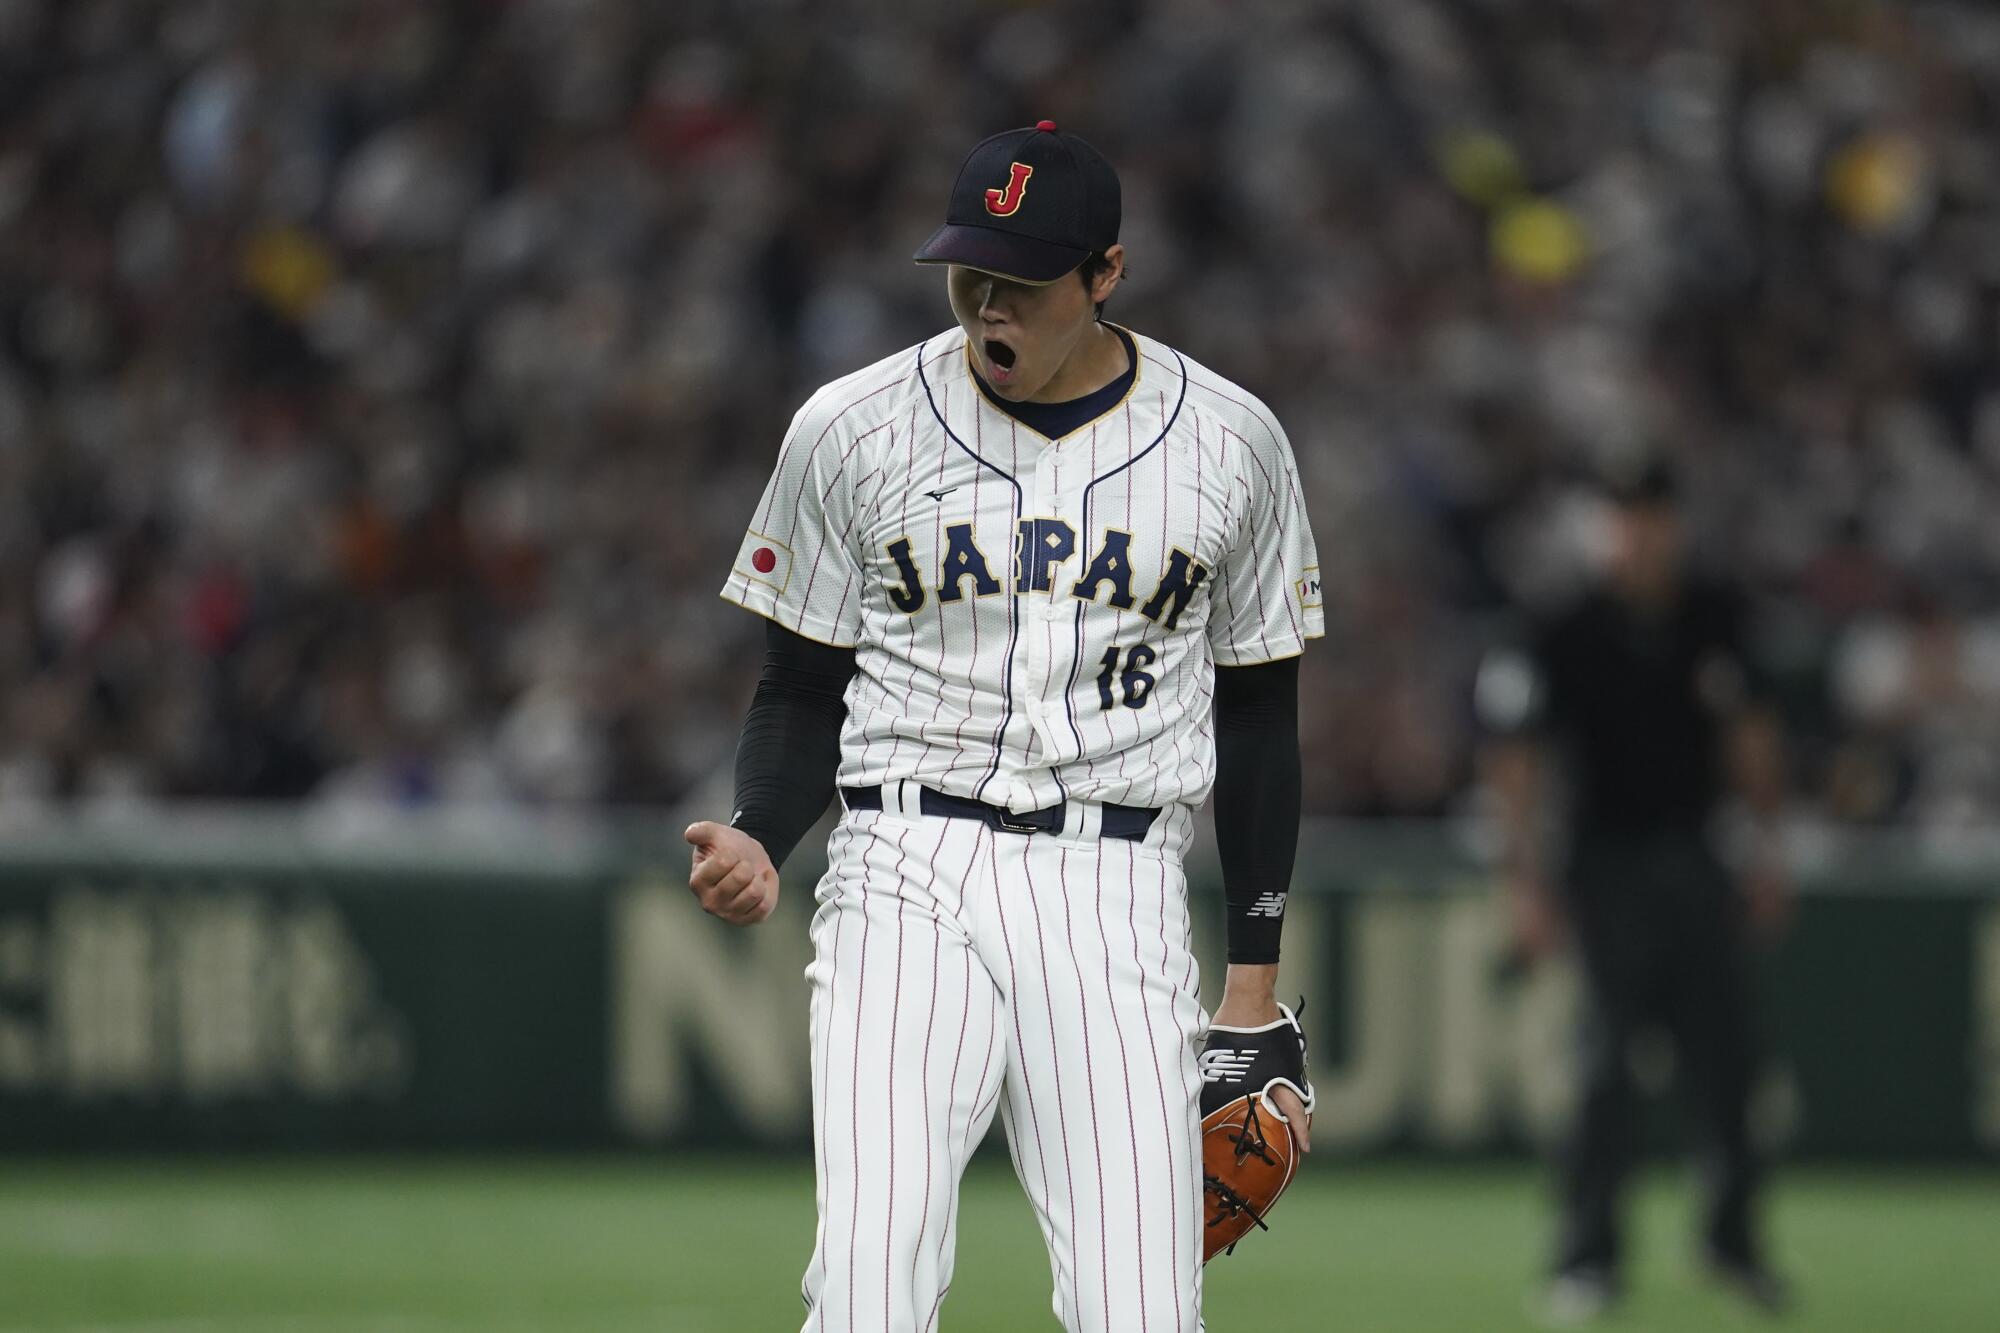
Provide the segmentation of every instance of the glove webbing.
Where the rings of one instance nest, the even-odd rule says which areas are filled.
[[[1205,1175],[1206,1189],[1217,1196],[1221,1211],[1217,1217],[1208,1222],[1208,1227],[1213,1227],[1240,1214],[1247,1215],[1258,1228],[1268,1231],[1268,1227],[1257,1210],[1228,1185],[1215,1176]],[[1223,1250],[1224,1255],[1232,1255],[1241,1238]]]

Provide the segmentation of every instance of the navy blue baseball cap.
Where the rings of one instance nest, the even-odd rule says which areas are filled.
[[[1059,131],[1054,121],[1042,120],[1033,128],[1011,130],[989,137],[974,148],[961,167],[951,193],[945,223],[913,255],[917,263],[955,263],[1032,285],[1049,284],[1077,269],[1090,254],[1117,244],[1121,215],[1121,191],[1117,175],[1101,154],[1079,136]]]

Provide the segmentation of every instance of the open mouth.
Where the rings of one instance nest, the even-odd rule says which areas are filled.
[[[988,339],[983,344],[985,354],[990,365],[1003,374],[1011,371],[1015,363],[1016,353],[1013,348],[998,340]]]

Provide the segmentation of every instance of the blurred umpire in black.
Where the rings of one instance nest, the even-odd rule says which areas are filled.
[[[1654,465],[1605,489],[1610,533],[1604,577],[1560,614],[1536,626],[1521,646],[1490,654],[1479,675],[1479,707],[1494,738],[1486,759],[1503,832],[1504,886],[1517,961],[1532,964],[1569,939],[1578,949],[1588,996],[1580,1107],[1560,1170],[1561,1229],[1545,1314],[1556,1323],[1584,1323],[1611,1309],[1621,1294],[1620,1202],[1631,1160],[1637,1107],[1627,1058],[1635,1031],[1660,1027],[1672,1038],[1683,1091],[1697,1115],[1707,1155],[1704,1254],[1712,1275],[1759,1308],[1776,1313],[1785,1303],[1784,1287],[1766,1265],[1755,1220],[1759,1175],[1746,1120],[1755,1063],[1747,950],[1755,936],[1780,930],[1791,904],[1774,831],[1785,793],[1781,741],[1746,650],[1741,601],[1729,588],[1693,576],[1683,564],[1680,521],[1670,473]],[[1737,815],[1731,855],[1722,855],[1724,815]],[[1567,793],[1567,819],[1552,820],[1558,786]],[[1545,836],[1552,822],[1566,827],[1560,840]]]

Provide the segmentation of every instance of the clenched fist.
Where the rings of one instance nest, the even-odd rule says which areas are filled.
[[[685,839],[694,848],[689,886],[704,910],[731,924],[740,926],[755,925],[769,916],[777,903],[779,888],[777,872],[761,843],[739,830],[709,821],[699,821],[686,828]]]

